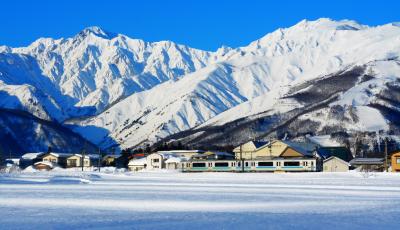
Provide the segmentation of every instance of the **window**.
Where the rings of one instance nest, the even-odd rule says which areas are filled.
[[[245,167],[248,167],[249,166],[248,162],[245,162]]]
[[[308,162],[306,161],[304,161],[303,164],[303,166],[308,166]]]
[[[400,158],[396,158],[396,163],[399,164],[400,164]]]
[[[241,167],[241,162],[238,162],[238,167]]]
[[[273,162],[258,162],[258,166],[273,166]]]
[[[276,162],[277,166],[281,166],[281,162]]]
[[[284,162],[284,166],[300,166],[300,162],[296,161],[291,161],[293,162]]]
[[[229,167],[229,163],[227,162],[216,162],[215,165],[215,167]]]
[[[206,164],[204,163],[193,163],[192,166],[193,168],[200,167],[206,167]]]
[[[155,163],[158,163],[159,161],[158,157],[157,159],[153,159],[151,160]]]
[[[311,161],[311,166],[315,165],[314,164],[314,161]]]
[[[72,167],[76,167],[77,165],[77,160],[75,159],[72,159],[68,160],[68,165]]]

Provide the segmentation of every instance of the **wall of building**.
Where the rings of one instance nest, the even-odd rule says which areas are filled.
[[[394,154],[393,154],[391,158],[391,162],[392,172],[400,172],[400,153],[396,153]]]
[[[147,161],[147,169],[160,169],[165,168],[164,165],[163,159],[162,155],[155,153],[148,155],[146,159]]]
[[[334,157],[323,163],[323,171],[326,172],[347,172],[349,169],[349,167],[347,163],[335,157]]]
[[[52,162],[54,163],[58,163],[58,159],[57,157],[50,154],[45,155],[42,159],[42,161]]]
[[[281,141],[277,140],[277,141],[272,142],[270,146],[267,146],[257,149],[256,148],[252,142],[249,142],[243,145],[242,146],[242,158],[245,159],[251,159],[267,157],[279,157],[282,153],[287,147],[287,145]],[[240,159],[240,147],[238,147],[234,149],[235,155],[235,159]]]

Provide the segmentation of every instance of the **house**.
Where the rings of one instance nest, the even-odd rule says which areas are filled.
[[[301,142],[297,142],[282,140],[276,140],[269,142],[251,141],[237,147],[233,150],[236,159],[243,159],[247,160],[263,158],[269,158],[271,159],[277,157],[295,157],[312,156],[312,153],[316,146],[311,143]]]
[[[128,170],[130,171],[134,171],[134,172],[142,170],[146,168],[147,164],[147,160],[144,156],[143,158],[135,159],[131,159],[128,164]]]
[[[392,153],[391,160],[391,164],[392,172],[400,172],[400,152],[398,152],[393,154]]]
[[[352,166],[362,171],[378,171],[382,172],[384,169],[384,158],[354,158],[349,162],[351,166]]]
[[[151,154],[146,157],[147,163],[146,162],[147,169],[161,169],[166,168],[166,166],[165,161],[170,158],[175,157],[179,157],[173,154],[169,153],[156,152]]]
[[[90,157],[87,155],[84,156],[84,157],[80,154],[67,154],[69,155],[65,155],[61,156],[60,162],[63,167],[67,168],[82,167],[82,163],[83,165],[83,167],[90,167],[91,165]],[[82,159],[83,157],[83,161]]]
[[[54,153],[45,153],[40,156],[40,158],[42,162],[52,162],[54,164],[58,164],[59,162],[59,160],[60,154]]]
[[[347,172],[349,169],[349,163],[335,156],[332,156],[324,160],[323,161],[323,171],[326,172]]]

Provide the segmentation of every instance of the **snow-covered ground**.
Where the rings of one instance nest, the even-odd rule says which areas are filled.
[[[247,173],[243,174],[223,173],[198,173],[192,174],[173,172],[109,173],[58,171],[49,173],[43,172],[26,172],[18,174],[0,176],[0,225],[2,229],[74,229],[78,228],[93,229],[257,229],[286,229],[290,228],[301,229],[381,229],[396,228],[400,222],[400,174],[384,173],[365,174],[356,172],[344,173],[311,173],[281,174]]]

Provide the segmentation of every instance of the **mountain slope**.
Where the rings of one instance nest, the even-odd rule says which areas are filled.
[[[361,82],[358,77],[366,75],[368,71],[375,71],[378,78],[382,76],[383,67],[375,69],[367,64],[379,60],[394,60],[400,52],[400,28],[392,24],[376,27],[367,27],[348,20],[336,22],[328,19],[321,19],[313,22],[303,21],[291,28],[278,30],[247,46],[229,51],[224,56],[224,60],[182,78],[175,82],[168,82],[145,92],[133,95],[118,105],[110,108],[103,114],[74,124],[80,126],[73,129],[85,136],[87,127],[101,127],[109,130],[96,137],[91,133],[86,137],[106,148],[110,140],[116,141],[124,148],[159,141],[173,134],[192,129],[198,126],[210,128],[260,113],[283,114],[305,107],[304,103],[292,97],[284,97],[285,94],[298,91],[295,86],[310,81],[332,75],[339,76],[333,81],[333,85],[347,81],[347,75],[337,74],[355,68],[357,78],[346,88],[339,91],[343,93]],[[321,95],[313,103],[323,102]],[[342,102],[346,105],[353,106],[350,102]],[[208,136],[207,132],[201,136]]]

